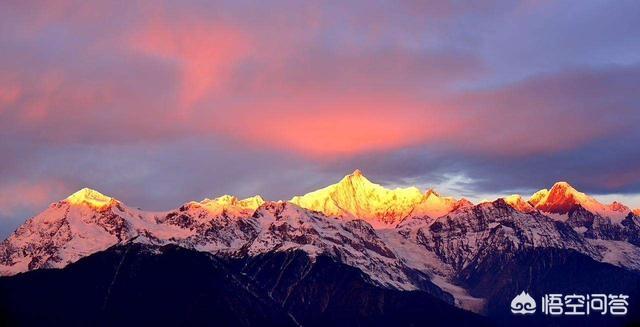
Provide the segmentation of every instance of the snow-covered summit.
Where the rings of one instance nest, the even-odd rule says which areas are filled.
[[[83,188],[66,198],[65,201],[71,204],[78,205],[87,205],[96,208],[104,208],[113,204],[116,200],[97,191],[89,188]]]
[[[529,202],[537,209],[543,212],[554,214],[565,215],[574,210],[579,206],[591,212],[611,219],[616,222],[620,222],[630,212],[629,208],[617,202],[615,202],[610,205],[605,205],[601,203],[594,198],[584,193],[577,190],[567,182],[556,182],[549,191],[542,190],[534,194]]]
[[[440,216],[446,214],[455,206],[456,199],[440,197],[435,191],[431,190],[423,193],[415,187],[388,189],[367,179],[360,170],[356,170],[351,174],[347,175],[337,183],[316,191],[300,196],[293,197],[290,202],[307,209],[321,212],[329,216],[334,216],[351,219],[363,219],[370,223],[377,228],[386,228],[393,227],[409,216],[421,215],[426,216]]]
[[[542,200],[543,199],[548,196],[549,192],[549,190],[547,189],[541,189],[533,194],[528,201],[534,207],[538,205]]]
[[[515,209],[520,212],[527,213],[528,213],[532,212],[536,210],[531,204],[523,199],[521,195],[517,194],[512,194],[514,195],[507,196],[503,198],[504,201]]]
[[[251,209],[255,210],[266,201],[259,195],[243,199],[240,199],[235,196],[231,195],[224,195],[213,199],[209,199],[207,198],[200,202],[200,204],[207,205],[230,206],[235,206],[243,208]]]
[[[244,199],[240,199],[235,196],[229,195],[225,195],[212,199],[207,198],[199,202],[193,201],[186,204],[182,207],[197,210],[203,210],[207,211],[209,215],[215,216],[224,213],[237,216],[249,216],[260,206],[266,202],[262,197],[258,195]]]
[[[545,212],[563,214],[567,213],[574,207],[579,204],[584,206],[587,205],[592,205],[596,203],[595,199],[588,196],[584,193],[578,191],[566,182],[556,182],[553,186],[536,204],[536,208]]]

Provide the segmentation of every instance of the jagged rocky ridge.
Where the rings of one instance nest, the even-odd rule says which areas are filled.
[[[134,243],[152,246],[174,245],[223,257],[239,259],[254,258],[267,254],[303,251],[312,261],[321,256],[329,257],[363,272],[368,282],[381,288],[401,290],[422,290],[467,309],[482,312],[492,300],[481,292],[471,292],[464,278],[497,256],[515,260],[523,253],[540,250],[555,249],[576,253],[592,260],[636,271],[640,269],[639,227],[640,217],[621,204],[603,205],[576,190],[566,183],[557,183],[550,191],[544,190],[537,193],[528,202],[516,196],[475,205],[466,200],[441,197],[432,190],[422,193],[416,188],[389,190],[370,182],[358,170],[336,184],[286,202],[264,201],[260,196],[242,200],[229,196],[188,203],[170,212],[147,212],[131,208],[117,200],[85,188],[64,200],[53,204],[42,213],[30,219],[0,245],[0,273],[7,275],[44,268],[61,268],[82,258],[117,245]]]

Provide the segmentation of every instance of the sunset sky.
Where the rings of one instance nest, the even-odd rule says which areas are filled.
[[[286,199],[332,183],[358,167],[373,181],[389,186],[434,187],[443,194],[479,200],[514,193],[529,194],[563,179],[606,202],[617,198],[632,207],[640,207],[640,1],[578,1],[508,1],[432,2],[414,1],[148,1],[61,1],[0,1],[0,236],[5,236],[27,218],[84,186],[91,187],[133,206],[155,211],[174,208],[185,202],[229,193],[244,197],[259,193],[268,199]]]

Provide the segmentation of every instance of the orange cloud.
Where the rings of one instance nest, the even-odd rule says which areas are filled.
[[[446,117],[441,109],[423,107],[415,103],[370,96],[369,99],[314,100],[307,103],[289,99],[287,103],[262,103],[259,110],[236,110],[222,117],[217,117],[211,127],[235,138],[257,145],[289,150],[316,158],[337,156],[384,150],[421,143],[427,140],[443,139],[456,128],[457,122]]]
[[[231,26],[219,23],[185,22],[173,23],[156,18],[140,31],[135,33],[129,41],[132,48],[146,55],[155,57],[175,63],[179,69],[180,79],[180,101],[182,108],[188,109],[209,95],[213,94],[222,87],[224,81],[230,77],[232,65],[242,58],[248,53],[250,46],[247,36]]]

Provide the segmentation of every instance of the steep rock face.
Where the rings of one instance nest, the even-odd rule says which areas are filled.
[[[463,310],[451,311],[452,298],[434,285],[429,283],[422,288],[427,291],[401,291],[374,287],[368,280],[368,276],[357,269],[343,264],[328,256],[320,256],[313,260],[299,250],[264,254],[239,260],[236,264],[242,275],[252,279],[293,315],[302,326],[410,326],[463,324],[485,325],[489,322]]]
[[[420,216],[439,217],[453,210],[457,203],[456,199],[441,197],[434,191],[430,190],[423,194],[415,187],[401,189],[401,188],[390,190],[369,181],[360,171],[356,170],[351,174],[346,176],[339,182],[322,189],[300,196],[294,197],[289,201],[304,208],[324,213],[327,216],[366,220],[376,228],[388,228],[393,227],[409,216]]]
[[[514,253],[520,249],[541,247],[571,249],[597,256],[597,252],[574,231],[563,224],[555,221],[539,213],[522,213],[515,210],[503,200],[500,199],[491,203],[484,203],[477,206],[456,211],[440,219],[427,227],[421,227],[416,236],[417,243],[436,254],[442,261],[452,266],[457,270],[463,269],[471,262],[477,258],[495,253]]]
[[[417,221],[413,224],[401,225],[396,229],[383,234],[384,238],[400,255],[408,266],[430,273],[434,282],[444,290],[455,296],[457,305],[478,312],[487,312],[487,305],[492,306],[495,294],[488,292],[474,291],[474,284],[467,283],[470,279],[487,281],[478,287],[497,288],[503,283],[503,300],[507,298],[512,299],[515,293],[514,289],[523,285],[528,280],[524,274],[521,281],[513,277],[499,276],[500,282],[491,283],[492,277],[504,262],[518,261],[526,253],[545,253],[551,251],[565,256],[572,252],[588,257],[593,260],[632,270],[640,270],[637,262],[640,258],[639,248],[631,244],[631,241],[593,240],[587,238],[567,223],[549,218],[538,211],[523,213],[516,210],[501,199],[490,203],[485,203],[457,210],[441,218],[430,221],[423,220],[421,226]],[[631,216],[624,220],[624,225],[637,226],[638,219]],[[509,269],[528,272],[530,268],[527,264]],[[552,266],[542,266],[540,272],[545,275],[544,269],[552,269]],[[594,226],[598,226],[598,222],[601,217],[596,217]],[[499,306],[494,306],[488,310],[494,310]]]
[[[232,252],[238,250],[256,237],[260,227],[258,222],[250,218],[258,207],[265,202],[259,196],[242,200],[227,195],[213,200],[206,199],[201,202],[191,202],[182,206],[177,210],[172,211],[156,220],[159,225],[173,225],[187,231],[186,237],[178,238],[164,237],[163,240],[179,244],[186,247],[208,252]]]
[[[568,216],[566,223],[578,231],[583,233],[585,237],[593,239],[616,240],[623,240],[625,237],[622,225],[613,223],[610,218],[604,217],[598,214],[594,214],[580,205],[578,205],[568,212]]]
[[[475,258],[473,262],[460,272],[457,277],[458,282],[466,287],[471,294],[487,299],[486,314],[493,317],[503,319],[501,324],[512,325],[542,326],[559,324],[597,326],[623,325],[640,318],[640,314],[636,311],[625,317],[615,317],[599,315],[588,315],[581,318],[564,322],[549,316],[536,315],[520,319],[510,312],[510,303],[514,295],[526,289],[536,300],[551,292],[563,294],[592,294],[596,293],[613,294],[627,294],[633,297],[640,294],[640,275],[619,267],[595,261],[590,257],[572,250],[552,248],[528,248],[521,250],[514,255],[510,253],[496,253],[492,256]]]
[[[640,270],[640,249],[638,241],[638,231],[640,231],[640,219],[630,212],[625,219],[618,223],[614,222],[611,218],[602,216],[592,212],[579,205],[568,213],[565,223],[583,236],[589,243],[595,247],[600,254],[599,256],[591,256],[596,260],[635,270]]]
[[[626,240],[630,243],[636,246],[640,247],[640,216],[634,213],[630,213],[620,224],[625,227]]]
[[[594,239],[622,241],[627,241],[632,244],[637,245],[638,233],[640,230],[640,218],[632,213],[630,213],[619,223],[613,222],[611,218],[602,216],[591,212],[583,207],[579,205],[568,213],[567,224],[583,234],[585,238]]]
[[[346,221],[334,218],[327,218],[321,214],[304,209],[290,203],[280,202],[272,202],[264,205],[255,213],[254,218],[258,220],[262,227],[258,235],[246,249],[250,256],[276,251],[302,250],[307,253],[313,258],[321,254],[332,257],[341,262],[359,268],[366,273],[373,282],[382,286],[403,289],[416,289],[415,280],[409,273],[407,269],[369,224],[362,220],[354,220]]]
[[[584,228],[588,228],[592,226],[595,219],[597,215],[591,212],[580,205],[577,205],[568,212],[568,216],[565,222],[570,226],[577,229]]]

